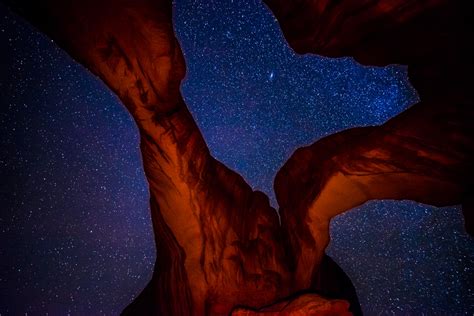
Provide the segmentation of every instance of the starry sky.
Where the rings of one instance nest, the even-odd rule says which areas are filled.
[[[117,315],[144,287],[151,277],[155,256],[148,202],[148,193],[138,148],[138,131],[131,118],[119,101],[101,82],[72,60],[51,41],[0,4],[0,216],[0,315]],[[182,93],[214,156],[244,176],[251,186],[268,194],[273,205],[277,207],[272,187],[274,175],[296,148],[309,144],[324,136],[350,127],[380,124],[415,103],[418,96],[406,79],[406,67],[392,66],[383,68],[363,67],[350,60],[295,55],[289,47],[269,10],[257,0],[241,1],[179,0],[174,6],[176,32],[186,58],[188,72],[182,87]],[[474,241],[465,234],[459,207],[437,208],[411,202],[373,201],[335,219],[331,225],[332,239],[328,252],[344,269],[355,285],[364,311],[368,315],[392,314],[471,315],[474,311]]]

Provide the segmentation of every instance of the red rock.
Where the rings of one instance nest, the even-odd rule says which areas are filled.
[[[278,315],[297,316],[349,316],[353,314],[349,312],[349,304],[347,301],[339,300],[329,300],[314,294],[304,294],[294,299],[286,300],[259,310],[254,310],[246,308],[238,308],[231,313],[232,316],[274,316]]]

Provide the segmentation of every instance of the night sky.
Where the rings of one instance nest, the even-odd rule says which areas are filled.
[[[0,5],[0,230],[0,315],[117,315],[144,287],[151,277],[155,255],[148,201],[147,185],[141,165],[138,132],[131,118],[119,101],[100,81],[72,60],[50,40]],[[181,0],[175,6],[175,27],[185,55],[188,72],[181,91],[214,156],[244,176],[251,186],[268,194],[273,205],[277,206],[272,188],[274,175],[296,148],[309,144],[324,136],[350,127],[380,124],[415,103],[418,97],[406,79],[406,67],[392,66],[384,68],[362,67],[349,59],[331,59],[314,56],[296,56],[289,47],[269,10],[258,1],[237,1]],[[438,208],[410,202],[374,201],[335,219],[332,225],[332,239],[328,252],[343,268],[355,284],[363,309],[367,315],[383,314],[473,315],[474,310],[474,242],[464,231],[460,207]]]

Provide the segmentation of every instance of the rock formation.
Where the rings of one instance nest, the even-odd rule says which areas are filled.
[[[80,0],[63,1],[5,0],[13,9],[38,27],[115,92],[134,118],[140,132],[143,163],[150,190],[150,201],[157,253],[154,275],[146,288],[124,311],[123,315],[226,315],[239,305],[235,313],[255,312],[263,306],[271,306],[258,312],[281,310],[281,302],[287,300],[285,306],[295,312],[318,306],[334,314],[360,313],[355,291],[348,277],[324,252],[328,239],[328,226],[330,218],[370,199],[381,198],[408,198],[436,205],[446,205],[465,201],[472,176],[472,114],[467,77],[448,77],[457,72],[450,67],[465,62],[469,52],[459,51],[457,34],[464,26],[456,14],[465,14],[456,1],[426,1],[420,6],[414,1],[297,1],[266,1],[279,20],[290,44],[299,52],[312,52],[330,56],[351,55],[361,62],[380,65],[394,62],[409,64],[411,81],[419,90],[422,102],[380,127],[358,128],[335,134],[297,151],[277,175],[275,187],[281,209],[282,225],[264,193],[252,190],[242,177],[213,158],[180,94],[180,83],[185,74],[185,61],[173,32],[171,0]],[[439,31],[448,43],[442,54],[434,51],[447,43],[437,43]],[[443,65],[440,54],[450,61]],[[448,35],[443,34],[446,26],[450,26]]]
[[[371,199],[407,199],[438,206],[462,204],[467,232],[474,235],[472,200],[474,184],[474,111],[472,99],[473,47],[469,39],[472,28],[472,1],[433,0],[421,1],[412,0],[309,1],[264,0],[274,13],[290,46],[299,53],[311,53],[332,57],[350,56],[362,64],[380,66],[397,63],[407,65],[411,83],[418,91],[421,101],[381,126],[350,129],[322,139],[310,146],[298,149],[278,173],[275,182],[275,189],[285,231],[290,232],[291,248],[297,257],[305,255],[305,259],[298,262],[296,275],[303,278],[298,283],[306,286],[329,241],[328,225],[331,218]]]

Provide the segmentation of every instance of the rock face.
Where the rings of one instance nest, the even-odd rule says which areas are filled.
[[[277,18],[287,40],[297,53],[311,53],[332,57],[351,56],[364,65],[386,65],[395,63],[408,65],[409,78],[419,94],[421,101],[381,126],[350,129],[322,139],[307,147],[298,149],[278,173],[275,183],[275,189],[285,231],[290,233],[291,247],[296,257],[304,255],[305,259],[298,262],[296,275],[302,278],[296,282],[304,288],[318,263],[329,240],[328,227],[331,218],[371,199],[408,199],[438,206],[462,204],[467,232],[474,235],[472,200],[474,184],[474,115],[472,81],[474,51],[471,42],[473,5],[471,1],[432,0],[422,1],[411,0],[309,1],[264,0]]]
[[[119,97],[134,118],[140,132],[143,163],[150,189],[152,218],[158,255],[152,280],[134,302],[124,310],[124,315],[227,315],[235,306],[243,306],[240,311],[253,311],[304,291],[314,293],[287,300],[287,308],[295,312],[318,306],[338,315],[361,313],[354,288],[346,275],[324,252],[328,239],[328,227],[330,218],[370,199],[381,198],[408,198],[437,205],[444,205],[463,202],[472,179],[472,107],[466,75],[473,63],[455,70],[452,65],[461,66],[471,54],[458,48],[458,38],[467,32],[458,15],[465,13],[460,3],[448,1],[426,1],[421,5],[414,1],[321,1],[266,1],[279,20],[290,43],[299,52],[314,52],[331,56],[350,55],[365,63],[382,64],[395,62],[410,64],[410,76],[420,93],[422,102],[380,127],[352,129],[326,138],[296,152],[278,174],[275,186],[281,209],[282,225],[264,193],[252,190],[242,177],[211,157],[202,136],[182,99],[179,88],[185,73],[185,62],[173,31],[171,0],[78,0],[62,1],[6,0],[10,6],[52,38],[74,58],[103,80]],[[445,47],[443,55],[449,63],[440,67],[440,54],[427,55],[447,43],[439,43],[437,30],[452,48]],[[260,311],[279,311],[281,303]],[[412,50],[410,43],[419,48]]]

